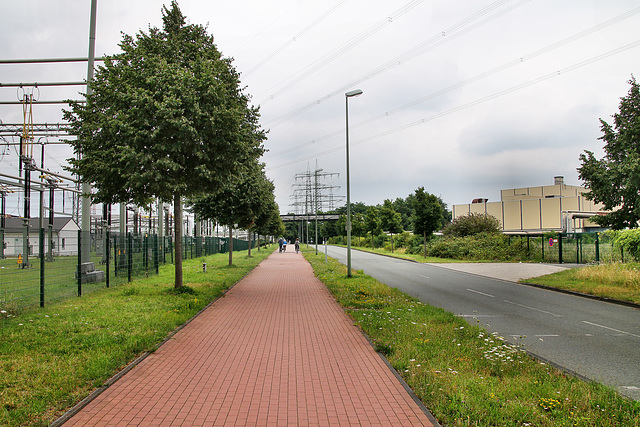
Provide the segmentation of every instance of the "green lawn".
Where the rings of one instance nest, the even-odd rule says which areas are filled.
[[[234,266],[228,267],[228,254],[220,254],[184,262],[184,283],[189,285],[186,292],[176,294],[173,290],[173,265],[161,266],[160,274],[108,289],[103,289],[56,304],[47,305],[44,309],[27,309],[16,315],[3,309],[0,316],[0,343],[0,426],[46,426],[142,353],[153,350],[171,331],[184,323],[246,274],[270,253],[271,249],[254,250],[250,259],[246,251],[235,253]],[[208,264],[207,274],[202,271],[202,261]]]
[[[536,284],[592,295],[604,298],[612,299],[640,304],[640,263],[623,263],[615,262],[598,265],[588,265],[583,267],[571,269],[544,276],[524,280],[520,282]]]

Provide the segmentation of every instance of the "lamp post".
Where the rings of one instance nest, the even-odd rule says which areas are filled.
[[[347,277],[352,277],[351,270],[351,212],[350,189],[350,180],[349,157],[349,135],[348,112],[348,104],[349,98],[361,95],[363,91],[359,89],[345,92],[346,114],[346,175],[347,197],[347,219],[346,223],[347,235]]]

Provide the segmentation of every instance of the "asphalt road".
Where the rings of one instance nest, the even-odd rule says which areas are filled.
[[[490,332],[495,332],[512,343],[520,345],[533,354],[585,377],[613,387],[622,394],[636,400],[640,400],[640,310],[614,304],[518,284],[514,282],[478,275],[430,264],[423,264],[352,250],[352,269],[360,270],[386,284],[395,287],[425,303],[443,308],[465,319],[471,324],[478,324]],[[346,249],[328,246],[327,251],[329,256],[346,264]],[[517,269],[519,264],[511,264],[510,269]]]

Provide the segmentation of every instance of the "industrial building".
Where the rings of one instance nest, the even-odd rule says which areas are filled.
[[[452,219],[472,213],[487,214],[495,217],[499,220],[504,233],[525,234],[537,234],[549,231],[566,232],[570,233],[579,232],[600,231],[601,227],[588,218],[604,213],[603,206],[586,199],[584,195],[588,190],[583,187],[565,184],[563,176],[556,176],[552,185],[510,189],[501,190],[501,201],[490,202],[486,199],[474,199],[471,204],[452,205]]]

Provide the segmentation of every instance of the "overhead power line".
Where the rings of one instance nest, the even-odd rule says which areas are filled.
[[[80,62],[87,62],[89,58],[79,58],[55,58],[33,59],[0,59],[0,64],[24,64],[47,63],[57,63]],[[94,59],[97,61],[101,61],[105,60],[101,57]]]
[[[308,110],[337,95],[341,95],[347,90],[353,87],[357,86],[361,83],[409,61],[436,47],[453,40],[458,37],[471,31],[531,1],[532,0],[521,0],[506,8],[499,10],[492,14],[491,13],[509,0],[499,0],[476,12],[464,19],[432,36],[428,39],[409,50],[377,67],[364,75],[338,88],[330,93],[299,108],[265,123],[265,127],[271,127],[282,123]],[[488,14],[491,14],[480,21],[479,19]]]
[[[258,103],[262,105],[272,100],[277,96],[287,91],[310,75],[328,64],[347,52],[396,20],[403,15],[407,13],[423,2],[425,0],[413,0],[393,12],[353,38],[349,41],[333,51],[316,60],[296,73],[283,80],[258,96],[259,97],[273,91],[269,96]],[[281,87],[274,91],[276,87]]]
[[[370,123],[390,116],[398,112],[402,111],[438,97],[506,70],[515,66],[520,65],[537,57],[581,39],[627,19],[640,13],[640,6],[636,8],[591,27],[522,56],[516,58],[498,66],[465,80],[390,110],[378,115],[353,124],[349,127],[356,129]],[[272,157],[276,157],[314,144],[321,141],[343,134],[344,129],[340,129],[312,140],[287,149],[279,152],[270,152],[265,156]]]
[[[349,0],[341,0],[335,4],[324,13],[311,23],[274,51],[257,64],[244,74],[245,77],[253,73],[254,72],[290,45],[295,42],[301,37],[317,25],[332,13]]]
[[[636,47],[640,45],[640,39],[636,41],[594,57],[567,67],[558,70],[529,81],[475,100],[470,102],[448,110],[380,133],[356,141],[349,144],[352,146],[358,145],[414,127],[457,112],[519,90],[539,83],[563,74],[567,73]],[[323,156],[334,152],[343,150],[345,146],[341,145],[318,153],[278,165],[266,168],[266,170],[270,170],[288,166],[304,161]]]

